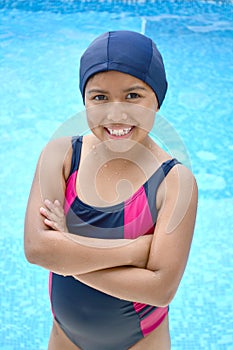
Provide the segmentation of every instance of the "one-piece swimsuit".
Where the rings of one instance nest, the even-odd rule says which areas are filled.
[[[126,350],[146,336],[162,323],[168,312],[168,307],[158,307],[120,299],[99,291],[80,282],[71,276],[63,276],[50,272],[50,295],[53,314],[56,320],[69,339],[82,350]],[[152,234],[155,228],[157,218],[156,199],[157,190],[163,180],[172,168],[179,162],[175,159],[171,159],[163,163],[152,175],[131,197],[119,204],[106,207],[94,207],[85,203],[78,198],[76,191],[76,179],[78,173],[83,141],[83,137],[72,137],[72,157],[70,174],[66,183],[65,204],[65,209],[68,232],[82,236],[109,239],[135,239],[141,235]]]

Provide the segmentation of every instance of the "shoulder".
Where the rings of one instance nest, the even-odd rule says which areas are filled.
[[[72,153],[72,138],[70,137],[61,137],[63,138],[58,138],[50,140],[46,145],[42,151],[40,156],[40,160],[39,161],[40,167],[46,168],[48,170],[54,168],[58,170],[59,169],[64,172],[64,177],[68,176],[71,161]]]
[[[171,169],[165,178],[165,179],[164,183],[168,191],[167,190],[167,195],[171,194],[181,195],[185,195],[191,191],[196,191],[197,189],[197,183],[192,171],[182,164],[180,163],[176,163]]]
[[[173,166],[168,173],[158,190],[158,209],[161,209],[164,205],[169,203],[173,207],[180,208],[181,202],[183,207],[185,202],[185,207],[192,205],[197,206],[198,190],[197,183],[195,177],[190,169],[183,165],[179,163]]]
[[[70,137],[62,137],[60,138],[56,138],[49,141],[46,145],[42,151],[42,155],[43,153],[47,153],[59,150],[61,151],[65,151],[70,148],[72,143],[71,144],[72,138]]]
[[[180,190],[184,191],[191,186],[194,188],[197,188],[197,183],[195,178],[191,170],[189,169],[181,163],[176,163],[172,168],[168,174],[166,178],[167,185],[174,188],[174,187],[177,189],[177,187],[178,186],[179,191]],[[175,184],[178,185],[176,186],[174,186]]]
[[[180,164],[179,159],[174,158],[164,150],[156,143],[152,140],[150,149],[153,153],[155,159],[156,159],[158,167],[167,167],[166,175],[163,182],[161,183],[161,187],[167,186],[165,187],[168,189],[176,191],[179,184],[179,188],[185,190],[186,187],[192,185],[197,188],[197,184],[194,176],[191,170],[181,163]]]

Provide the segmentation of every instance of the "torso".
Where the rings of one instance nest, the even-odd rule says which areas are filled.
[[[157,206],[161,199],[156,199],[161,184],[165,176],[176,163],[176,161],[166,158],[166,162],[161,166],[161,159],[166,156],[159,156],[148,149],[147,156],[142,159],[136,155],[133,162],[128,159],[111,159],[99,156],[103,153],[98,152],[99,145],[93,143],[92,139],[87,137],[86,141],[76,140],[74,144],[70,173],[67,180],[66,199],[65,207],[67,218],[67,226],[70,232],[85,236],[101,238],[125,238],[134,239],[141,235],[153,233],[156,222],[158,210]],[[148,342],[162,321],[166,319],[169,307],[158,307],[121,300],[98,291],[81,283],[70,276],[64,277],[51,273],[51,301],[55,318],[68,337],[78,346],[86,350],[96,350],[96,348],[116,350],[137,349],[136,343],[143,342],[145,335]],[[78,152],[81,152],[81,158],[77,161]]]

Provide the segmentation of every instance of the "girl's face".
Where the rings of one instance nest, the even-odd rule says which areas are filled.
[[[158,102],[155,94],[151,88],[142,81],[130,75],[115,71],[107,71],[95,75],[88,80],[85,91],[85,104],[87,112],[87,121],[94,135],[101,141],[106,142],[106,145],[114,151],[126,151],[136,143],[144,143],[147,138],[147,136],[153,125],[156,113],[158,109]]]

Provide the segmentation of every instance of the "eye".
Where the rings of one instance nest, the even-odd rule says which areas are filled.
[[[126,97],[126,99],[135,99],[140,98],[140,95],[139,94],[135,92],[133,92],[129,93]]]
[[[99,94],[101,95],[96,95],[91,99],[98,101],[100,101],[107,100],[107,96],[105,95],[103,95]]]

